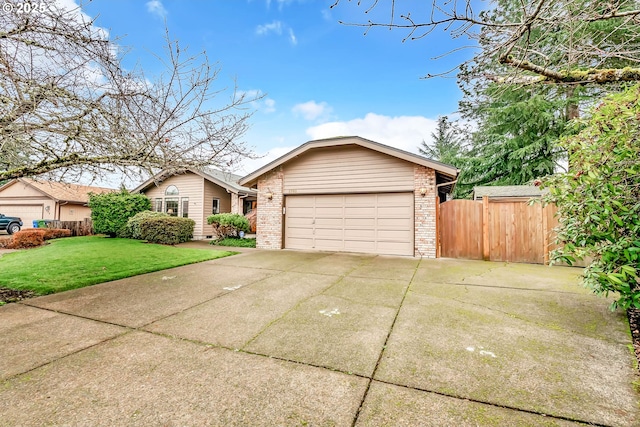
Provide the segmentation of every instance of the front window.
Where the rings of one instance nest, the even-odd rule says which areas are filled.
[[[182,217],[187,218],[188,218],[189,203],[189,199],[187,198],[183,198],[181,199],[182,207]]]
[[[163,212],[163,199],[159,198],[156,198],[155,200],[154,211],[157,212]]]
[[[168,196],[174,196],[179,194],[178,188],[174,185],[169,185],[165,191],[165,195]]]
[[[178,207],[179,203],[177,198],[166,198],[165,201],[165,212],[169,215],[174,216],[178,216]]]
[[[220,212],[220,200],[216,198],[213,199],[212,208],[212,214],[219,214]]]

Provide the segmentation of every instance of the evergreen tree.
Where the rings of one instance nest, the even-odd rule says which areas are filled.
[[[431,159],[447,164],[455,166],[459,163],[464,151],[461,141],[459,130],[449,121],[447,116],[440,116],[438,119],[438,125],[436,131],[431,133],[432,142],[429,146],[424,140],[418,148],[421,154]]]

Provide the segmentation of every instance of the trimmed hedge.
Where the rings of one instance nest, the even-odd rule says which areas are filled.
[[[119,192],[99,194],[90,194],[89,206],[92,210],[91,216],[95,233],[102,233],[114,237],[126,227],[128,219],[140,212],[151,210],[151,201],[145,196],[141,194],[132,194],[125,190]]]
[[[249,220],[241,214],[222,213],[221,214],[217,214],[207,217],[207,222],[212,225],[216,234],[218,239],[223,239],[229,237],[234,237],[238,236],[240,231],[248,232],[250,228]]]
[[[189,241],[193,236],[195,223],[192,219],[186,218],[168,216],[164,217],[148,218],[140,222],[140,234],[142,239],[152,243],[167,244],[171,245]]]
[[[166,218],[171,216],[163,212],[147,211],[143,211],[136,214],[128,220],[126,225],[119,233],[119,237],[125,238],[136,239],[143,239],[141,231],[141,224],[145,221],[150,218]]]

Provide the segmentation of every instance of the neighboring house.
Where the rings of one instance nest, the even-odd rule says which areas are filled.
[[[482,200],[485,195],[491,200],[507,199],[511,201],[526,201],[532,198],[540,198],[547,190],[544,191],[539,187],[531,185],[515,185],[511,186],[476,186],[473,190],[473,200]]]
[[[23,228],[31,228],[34,220],[44,219],[68,221],[80,221],[91,217],[91,209],[87,206],[89,199],[89,193],[101,194],[107,192],[112,192],[117,190],[106,188],[80,185],[26,178],[17,178],[0,187],[0,213],[10,216],[17,216],[21,218],[24,224]]]
[[[201,170],[189,170],[180,174],[161,173],[142,184],[132,191],[145,194],[152,201],[152,210],[167,213],[174,216],[188,217],[195,221],[194,234],[194,239],[213,238],[213,227],[207,224],[207,216],[218,213],[232,213],[245,214],[256,207],[256,192],[238,184],[239,175],[208,168]]]
[[[437,195],[443,200],[452,191],[459,171],[454,167],[359,137],[339,137],[308,142],[241,179],[238,183],[258,189],[257,222],[257,248],[276,249],[286,248],[436,257],[436,208]]]

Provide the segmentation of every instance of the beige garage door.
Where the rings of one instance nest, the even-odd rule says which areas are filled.
[[[414,247],[413,195],[409,193],[390,193],[386,194],[368,194],[287,196],[285,215],[285,248],[294,249],[309,249],[333,251],[356,252],[397,255],[414,255]]]
[[[0,213],[1,213],[7,216],[11,216],[20,217],[24,223],[23,228],[31,228],[34,220],[43,219],[43,205],[41,204],[39,205],[0,205]]]

